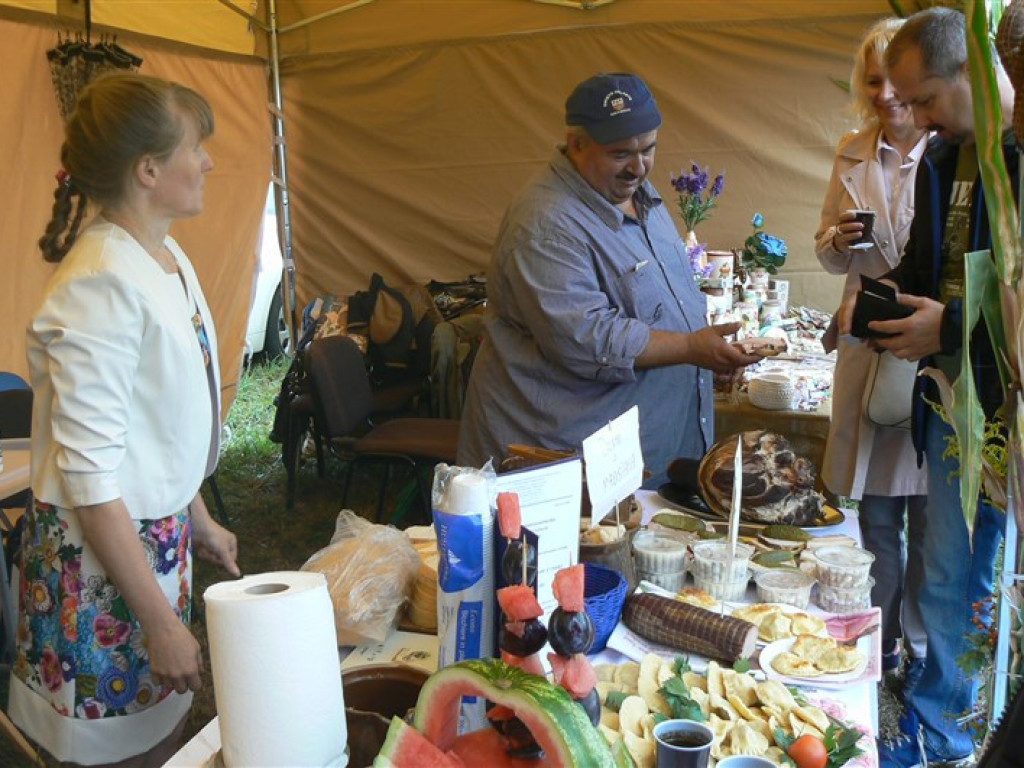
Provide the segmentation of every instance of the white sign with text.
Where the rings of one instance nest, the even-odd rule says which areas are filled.
[[[635,406],[584,440],[582,445],[588,492],[591,503],[593,520],[600,520],[620,501],[637,490],[643,482],[643,463],[639,435],[639,408]]]

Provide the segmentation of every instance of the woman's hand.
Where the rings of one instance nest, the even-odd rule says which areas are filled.
[[[200,646],[187,627],[179,621],[172,621],[165,627],[146,633],[145,641],[149,657],[151,675],[155,683],[173,688],[177,693],[184,693],[189,690],[198,691],[202,685],[201,674],[203,670],[203,664]]]
[[[135,520],[131,519],[121,498],[107,502],[76,508],[85,541],[140,623],[149,656],[151,672],[158,683],[171,687],[180,693],[201,688],[202,661],[199,644],[175,612],[153,574],[139,538]]]
[[[240,576],[241,572],[237,564],[237,540],[234,534],[221,526],[212,519],[200,494],[198,493],[189,506],[192,518],[193,549],[199,557],[222,567],[233,576]]]
[[[859,241],[863,234],[863,224],[857,221],[854,213],[850,211],[845,211],[840,214],[839,220],[835,227],[835,232],[833,238],[833,247],[842,254],[849,254],[851,245]]]

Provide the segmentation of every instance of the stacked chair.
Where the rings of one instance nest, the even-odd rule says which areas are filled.
[[[365,358],[357,343],[344,334],[314,339],[302,353],[305,381],[300,393],[291,399],[283,452],[288,478],[288,508],[293,506],[298,463],[305,434],[310,431],[316,450],[318,475],[325,475],[325,453],[329,452],[347,463],[343,484],[342,504],[346,504],[353,474],[357,467],[367,464],[384,464],[384,471],[377,500],[377,519],[381,517],[393,465],[411,467],[424,511],[430,512],[430,488],[424,477],[424,470],[440,462],[452,463],[456,461],[459,425],[457,420],[399,416],[376,424],[373,417],[396,407],[397,399],[383,390],[375,396]]]

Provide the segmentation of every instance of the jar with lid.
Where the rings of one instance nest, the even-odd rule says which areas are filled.
[[[783,320],[783,315],[780,301],[768,299],[761,305],[760,314],[761,327],[774,325],[779,323]]]

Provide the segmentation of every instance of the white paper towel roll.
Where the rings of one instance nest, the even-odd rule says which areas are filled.
[[[302,572],[271,572],[213,585],[204,592],[211,661],[224,764],[229,768],[257,766],[299,766],[340,768],[347,764],[347,731],[333,609],[323,574]]]

